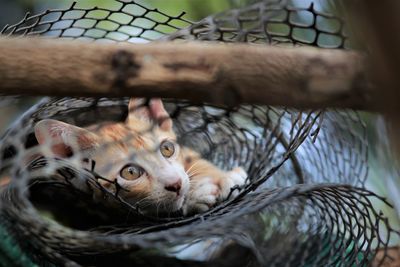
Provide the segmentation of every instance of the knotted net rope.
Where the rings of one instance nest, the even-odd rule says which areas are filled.
[[[21,164],[27,156],[37,152],[44,154],[50,152],[48,147],[38,145],[33,132],[34,125],[42,119],[55,119],[79,126],[85,126],[104,121],[124,121],[128,112],[128,98],[44,98],[12,125],[2,139],[1,150],[2,176],[11,177],[11,185],[2,190],[1,215],[4,227],[34,262],[41,265],[150,266],[154,265],[183,266],[363,266],[371,263],[379,249],[385,249],[398,235],[381,212],[375,209],[373,203],[387,201],[364,188],[368,172],[368,151],[365,126],[357,112],[346,110],[321,110],[305,111],[258,105],[244,105],[237,107],[224,107],[170,99],[164,101],[167,111],[173,120],[179,143],[193,149],[222,169],[229,170],[236,166],[242,166],[249,175],[244,186],[231,189],[240,193],[203,213],[187,216],[178,213],[165,216],[150,216],[143,213],[140,207],[126,201],[120,196],[117,182],[113,191],[103,187],[94,168],[85,168],[72,159],[39,158],[28,164]],[[341,49],[350,47],[345,31],[345,21],[337,15],[321,11],[319,6],[312,2],[302,6],[286,1],[259,1],[243,7],[212,15],[195,23],[185,18],[185,13],[171,15],[136,1],[111,1],[104,7],[90,7],[74,3],[68,8],[50,10],[34,15],[27,14],[20,22],[3,27],[2,34],[26,36],[33,35],[86,41],[121,42],[183,41],[188,40],[250,43],[291,46],[312,46]]]

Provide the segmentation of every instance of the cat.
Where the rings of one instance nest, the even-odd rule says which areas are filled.
[[[243,186],[248,175],[240,166],[228,171],[223,171],[212,163],[202,158],[198,153],[187,147],[179,146],[173,127],[173,122],[163,105],[161,99],[151,99],[147,105],[143,105],[143,99],[137,98],[131,98],[128,105],[129,110],[126,122],[114,122],[98,124],[83,128],[52,119],[45,119],[38,122],[33,129],[39,145],[49,145],[51,152],[57,157],[65,158],[79,151],[83,158],[89,158],[95,162],[95,172],[111,181],[99,179],[99,183],[110,190],[115,192],[115,187],[112,182],[116,180],[124,190],[119,191],[120,196],[127,202],[138,205],[142,211],[148,214],[170,213],[182,210],[184,215],[207,211],[221,201],[227,198],[233,186]],[[238,194],[236,189],[232,195]]]

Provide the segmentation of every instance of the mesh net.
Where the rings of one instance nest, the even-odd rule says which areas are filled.
[[[35,262],[41,264],[106,266],[110,265],[235,266],[326,266],[361,266],[370,264],[379,249],[385,249],[398,233],[390,226],[386,217],[374,208],[373,202],[387,202],[364,188],[368,172],[366,131],[357,111],[302,111],[266,106],[244,105],[233,108],[169,99],[163,100],[168,116],[139,123],[148,126],[117,141],[105,138],[96,149],[95,156],[88,155],[83,148],[91,134],[99,134],[112,124],[122,125],[132,115],[150,117],[152,101],[148,99],[128,108],[129,98],[46,98],[34,106],[9,128],[1,143],[1,163],[3,179],[11,178],[11,185],[2,189],[1,215],[3,224]],[[132,42],[200,40],[206,41],[262,43],[276,45],[306,45],[330,48],[349,48],[344,31],[344,20],[334,14],[323,12],[313,3],[303,7],[284,1],[260,1],[247,6],[213,15],[196,22],[186,20],[183,13],[174,16],[132,1],[111,1],[104,7],[86,7],[75,3],[67,8],[47,11],[33,16],[27,15],[18,23],[5,26],[1,33],[5,35],[41,35],[50,37],[96,41]],[[151,213],[143,200],[129,199],[129,190],[123,180],[104,175],[123,159],[113,159],[114,151],[126,143],[144,136],[150,140],[158,139],[160,129],[170,116],[180,149],[187,149],[205,159],[226,179],[235,167],[241,167],[247,174],[245,181],[231,183],[226,194],[202,212],[184,214],[181,209],[173,210],[161,199]],[[58,120],[85,129],[83,141],[76,135],[71,138],[66,155],[61,156],[50,142],[40,142],[34,126],[46,119]],[[159,153],[160,140],[144,151],[130,149],[125,155],[130,161],[140,162]],[[116,128],[105,135],[112,136]],[[53,140],[51,134],[45,140]]]

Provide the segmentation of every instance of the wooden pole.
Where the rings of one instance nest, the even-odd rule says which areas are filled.
[[[65,96],[138,96],[176,98],[188,99],[192,101],[231,105],[243,103],[253,103],[305,108],[316,108],[335,107],[361,109],[370,109],[370,94],[371,86],[366,79],[365,61],[362,55],[350,51],[309,48],[287,48],[242,44],[188,43],[155,43],[143,45],[125,44],[109,44],[89,43],[33,38],[18,38],[0,37],[0,92],[4,94],[46,95]]]

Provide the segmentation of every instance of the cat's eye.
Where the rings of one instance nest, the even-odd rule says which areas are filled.
[[[120,172],[120,176],[125,179],[128,180],[132,180],[136,179],[140,177],[144,174],[144,169],[139,166],[135,165],[126,165]]]
[[[171,157],[175,152],[175,146],[173,142],[166,140],[168,141],[163,141],[160,146],[160,151],[163,156],[167,158]]]

